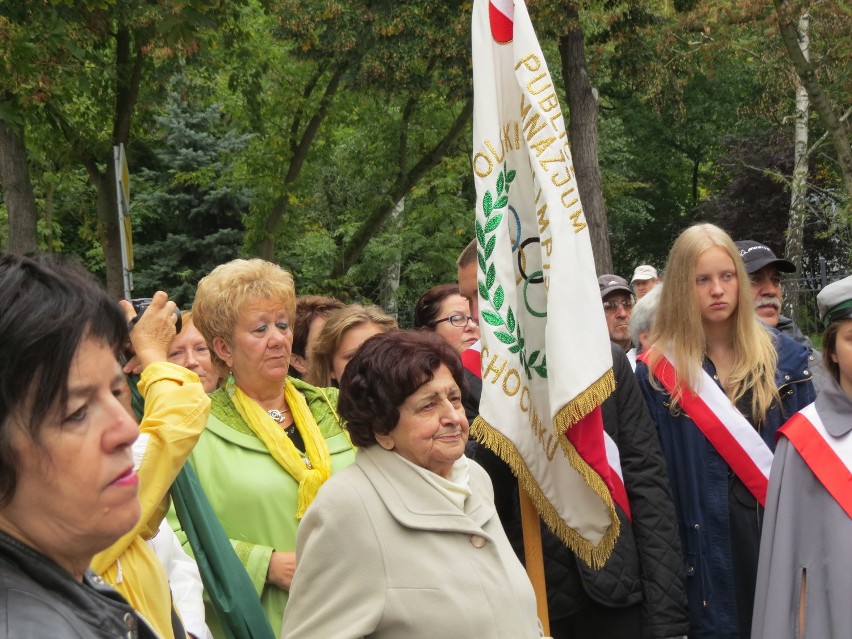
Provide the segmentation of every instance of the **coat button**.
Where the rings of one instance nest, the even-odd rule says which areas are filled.
[[[807,369],[803,371],[803,374],[806,376],[810,375],[810,373]]]
[[[477,535],[472,535],[470,539],[472,545],[476,548],[483,548],[487,543],[485,538],[481,536]]]
[[[784,378],[789,381],[791,379],[790,376],[791,375],[785,375]]]

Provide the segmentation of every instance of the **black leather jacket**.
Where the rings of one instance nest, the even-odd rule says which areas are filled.
[[[118,593],[89,571],[81,583],[51,560],[0,531],[0,639],[23,639],[49,637],[53,639],[103,639],[107,638],[156,639],[157,635],[137,614]]]

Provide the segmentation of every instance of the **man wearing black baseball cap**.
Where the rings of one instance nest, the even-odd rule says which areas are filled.
[[[746,268],[753,290],[755,312],[762,322],[808,347],[812,379],[816,391],[821,387],[824,373],[821,353],[814,349],[812,342],[802,332],[792,319],[781,314],[782,296],[781,273],[795,273],[796,269],[794,263],[789,260],[777,257],[768,246],[752,240],[744,240],[735,242]]]
[[[781,273],[792,273],[796,271],[796,267],[791,261],[777,257],[769,247],[751,240],[735,242],[745,264],[755,298],[755,310],[759,318],[766,324],[773,327],[777,327],[780,316],[782,291],[781,286]]]

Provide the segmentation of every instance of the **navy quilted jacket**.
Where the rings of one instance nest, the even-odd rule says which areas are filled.
[[[762,509],[755,504],[754,528],[744,533],[747,538],[732,540],[729,501],[731,478],[727,464],[685,413],[670,410],[671,398],[667,392],[654,388],[648,380],[649,372],[644,363],[638,361],[636,372],[641,389],[657,427],[677,509],[677,522],[683,548],[690,620],[690,639],[749,639],[741,628],[750,627],[749,619],[738,619],[735,583],[735,571],[756,570],[756,555],[748,568],[733,561],[730,544],[758,546]],[[783,406],[772,406],[759,432],[766,443],[774,452],[776,431],[789,417],[814,400],[806,348],[771,328],[779,356],[776,379]],[[716,372],[708,359],[703,366],[712,377]]]

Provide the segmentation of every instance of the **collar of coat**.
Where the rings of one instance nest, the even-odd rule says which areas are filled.
[[[476,534],[491,538],[482,528],[488,521],[497,517],[491,489],[485,471],[473,461],[471,465],[470,478],[471,496],[466,500],[463,512],[431,485],[402,459],[398,454],[375,446],[359,449],[355,464],[359,467],[373,487],[393,518],[404,527],[427,530]]]

